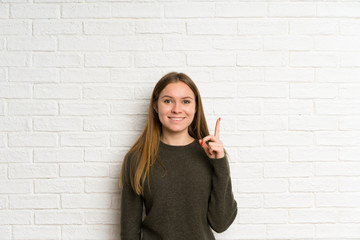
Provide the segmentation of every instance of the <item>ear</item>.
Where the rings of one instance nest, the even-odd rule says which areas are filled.
[[[158,109],[156,101],[153,105],[153,109],[158,113]]]

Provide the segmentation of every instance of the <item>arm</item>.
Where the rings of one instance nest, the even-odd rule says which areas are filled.
[[[214,159],[210,158],[210,161],[213,166],[212,186],[212,190],[209,201],[208,216],[207,216],[209,224],[215,231],[219,233],[224,231],[231,225],[235,218],[237,214],[237,204],[235,200],[232,192],[232,188],[230,174],[229,164],[226,155],[222,158],[218,159]]]
[[[143,212],[143,201],[142,197],[136,194],[133,190],[131,186],[130,179],[130,158],[124,160],[121,177],[122,177],[121,203],[121,240],[140,240],[141,236],[142,210]]]

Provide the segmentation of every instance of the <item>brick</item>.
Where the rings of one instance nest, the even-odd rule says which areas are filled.
[[[340,149],[339,150],[339,160],[342,161],[360,161],[360,149],[358,148],[342,148]]]
[[[15,195],[9,197],[10,207],[10,209],[55,209],[59,208],[59,196],[55,195],[33,195],[35,196],[29,195]]]
[[[37,118],[33,119],[33,126],[34,130],[41,131],[81,131],[82,129],[82,123],[81,119],[73,118]]]
[[[360,15],[360,4],[355,2],[354,3],[350,2],[345,2],[347,3],[319,3],[317,6],[317,16],[322,17],[359,17]]]
[[[0,97],[3,98],[8,98],[12,99],[21,98],[30,98],[31,96],[31,86],[27,85],[24,85],[2,84],[0,90]]]
[[[10,147],[54,147],[58,145],[58,138],[57,134],[53,133],[10,133],[8,136],[8,143]]]
[[[250,148],[246,148],[242,147],[243,148],[237,149],[237,154],[236,161],[241,162],[267,162],[271,161],[271,162],[275,161],[286,162],[288,159],[288,153],[287,149],[283,148],[276,148],[278,147],[272,148],[258,148],[254,149]]]
[[[219,234],[215,232],[214,235],[216,239],[227,240],[231,240],[235,239],[239,240],[256,239],[262,239],[266,238],[266,226],[258,225],[260,224],[256,224],[250,225],[252,224],[246,224],[240,225],[232,224],[227,231],[220,234]]]
[[[68,164],[63,163],[65,164],[60,164],[60,176],[63,177],[104,177],[109,176],[109,166],[98,164],[88,164],[90,163],[82,164],[74,164],[66,163]]]
[[[120,234],[119,230],[120,230],[116,225],[112,226],[103,225],[93,226],[89,225],[91,226],[66,226],[62,228],[62,236],[66,239],[74,239],[72,240],[80,239],[85,238],[83,239],[94,240],[103,238],[106,239],[117,239]]]
[[[18,181],[10,180],[12,181],[4,180],[0,180],[0,193],[3,194],[11,194],[15,193],[30,194],[32,191],[32,183],[29,181]],[[1,222],[1,217],[0,220]]]
[[[11,5],[10,12],[10,13],[11,18],[15,18],[34,19],[44,19],[42,18],[50,19],[59,18],[60,16],[60,6],[52,4],[13,4],[15,5]]]
[[[265,163],[264,166],[264,177],[267,178],[288,177],[309,177],[314,176],[314,167],[312,163]]]
[[[116,131],[137,130],[142,130],[143,128],[143,118],[139,119],[138,115],[133,117],[123,118],[110,118],[112,119],[106,118],[108,119],[99,118],[85,119],[84,122],[84,130],[89,131]],[[141,124],[141,128],[137,127]],[[140,119],[141,122],[139,122]]]
[[[284,66],[287,64],[287,60],[288,58],[287,54],[274,52],[243,52],[245,53],[238,54],[237,57],[237,66],[246,67],[254,67],[252,66],[259,67],[277,67]]]
[[[61,230],[60,226],[14,226],[13,229],[13,235],[14,239],[19,240],[54,240],[59,239],[61,234]]]
[[[262,176],[263,168],[261,164],[257,163],[235,163],[231,165],[231,177],[234,178],[258,178]]]
[[[315,53],[310,52],[306,53],[290,53],[290,66],[295,67],[336,67],[338,63],[338,58],[335,54],[327,53]]]
[[[83,221],[84,218],[82,213],[78,211],[37,211],[39,212],[35,212],[35,224],[48,225],[74,225],[81,224],[85,221]]]
[[[353,102],[336,100],[337,101],[323,101],[315,102],[315,112],[316,114],[327,115],[355,115],[360,113],[360,106],[358,102],[352,101]]]
[[[221,83],[207,83],[205,84],[199,83],[198,86],[199,89],[201,89],[202,97],[205,98],[222,98],[226,97],[229,98],[236,97],[237,93],[236,91],[237,87],[236,85],[230,83],[225,85]]]
[[[294,162],[298,161],[301,162],[308,161],[312,162],[329,161],[337,161],[338,157],[338,150],[334,148],[330,147],[312,147],[310,148],[297,148],[289,149],[289,157],[290,161],[294,161]]]
[[[237,34],[237,23],[233,21],[225,20],[189,20],[187,23],[187,31],[189,35],[210,35],[208,34],[215,35],[233,35]]]
[[[286,130],[287,128],[287,119],[280,117],[260,117],[254,116],[256,117],[238,117],[237,120],[237,129],[240,130],[260,131],[275,130]]]
[[[140,131],[137,131],[139,132],[120,134],[112,134],[110,137],[110,146],[115,147],[131,147],[138,137],[139,137]]]
[[[153,83],[156,80],[160,79],[163,75],[163,73],[158,69],[149,69],[145,68],[147,69],[112,69],[110,71],[110,81],[115,83],[116,82],[122,83],[145,82],[149,82]]]
[[[360,69],[352,68],[346,68],[348,69],[343,68],[331,69],[325,68],[323,69],[316,69],[316,81],[321,82],[329,82],[342,83],[353,82],[355,83],[359,81],[358,77],[360,73]]]
[[[237,188],[237,192],[242,193],[260,193],[258,192],[265,193],[279,193],[286,192],[288,187],[288,184],[286,180],[282,179],[264,179],[258,180],[260,179],[251,180],[247,179],[243,179],[239,181]]]
[[[186,60],[185,55],[181,53],[137,53],[135,57],[135,63],[136,67],[178,67],[185,66]]]
[[[76,85],[50,85],[43,84],[39,85],[35,85],[34,88],[34,98],[43,99],[80,99],[81,97],[81,87]]]
[[[83,182],[81,179],[48,179],[44,180],[35,180],[34,183],[34,189],[35,193],[59,193],[57,194],[64,193],[82,193],[84,189]]]
[[[242,115],[253,114],[260,114],[260,106],[258,102],[252,101],[231,100],[219,100],[215,102],[214,103],[214,111],[218,114],[232,114],[236,115],[238,114]]]
[[[344,209],[342,210],[338,210],[338,216],[339,222],[344,223],[356,223],[360,222],[360,210],[354,209]]]
[[[106,162],[108,163],[113,162],[118,163],[120,158],[121,159],[122,159],[127,151],[129,149],[124,150],[114,149],[115,150],[109,149],[87,149],[85,150],[84,161],[87,162]]]
[[[56,49],[56,41],[54,38],[46,37],[10,37],[12,38],[8,38],[8,44],[7,46],[8,50],[15,51],[55,51]]]
[[[29,65],[30,57],[30,55],[25,53],[9,52],[2,52],[2,54],[0,56],[0,66],[3,67],[25,67]]]
[[[333,162],[317,162],[315,166],[315,172],[316,176],[352,176],[356,177],[356,176],[360,175],[360,163],[350,163],[352,162],[347,163],[341,162],[343,163]]]
[[[284,50],[288,50],[309,51],[313,49],[313,41],[312,37],[296,36],[292,36],[288,37],[265,37],[264,40],[264,50],[271,50],[269,51],[275,50],[279,50],[277,51]]]
[[[135,23],[131,21],[127,20],[121,21],[117,21],[112,20],[106,21],[100,20],[98,21],[84,21],[84,33],[88,35],[131,35],[135,33]]]
[[[305,19],[301,21],[290,21],[289,25],[290,33],[290,34],[299,35],[312,35],[329,34],[327,35],[334,34],[338,34],[338,22],[333,20],[312,20],[314,19],[308,20]]]
[[[231,134],[223,133],[225,134],[222,134],[223,141],[225,146],[230,146],[228,147],[237,146],[240,144],[245,147],[248,146],[260,146],[262,142],[262,137],[261,135],[257,133],[253,133]]]
[[[106,115],[110,112],[110,108],[107,103],[98,103],[82,101],[80,104],[79,102],[73,103],[60,103],[60,113],[61,115],[74,116],[85,116],[90,115],[94,116],[101,115]]]
[[[352,117],[344,118],[346,117],[339,119],[339,129],[342,130],[360,130],[360,126],[359,124],[360,118],[358,117]]]
[[[353,85],[348,84],[344,84],[339,86],[339,98],[342,99],[359,99],[360,101],[360,87],[359,85],[351,84]]]
[[[303,116],[299,117],[289,117],[289,130],[337,130],[338,128],[338,121],[336,118],[326,117],[318,117],[306,116]]]
[[[85,212],[85,222],[88,224],[94,224],[101,225],[105,224],[109,225],[116,224],[120,224],[120,211],[108,210],[106,211],[89,211]]]
[[[339,22],[340,32],[341,35],[360,35],[360,31],[359,20],[353,19],[346,21],[341,21]]]
[[[191,2],[193,3],[172,3],[164,4],[164,14],[166,18],[204,18],[213,17],[215,14],[215,9],[214,4],[210,3],[197,3]]]
[[[320,132],[316,134],[316,143],[317,145],[336,146],[359,146],[360,144],[360,133],[359,131],[345,132],[338,132],[332,131],[334,132]]]
[[[359,67],[360,65],[360,55],[348,54],[342,54],[340,57],[340,66],[343,67]]]
[[[13,164],[9,166],[9,178],[14,179],[27,179],[40,178],[38,179],[45,178],[53,178],[58,176],[58,169],[57,165],[53,164],[20,164],[22,165],[17,164]]]
[[[315,17],[316,15],[316,5],[312,3],[278,3],[274,2],[276,3],[270,3],[268,6],[268,16],[273,17],[292,17],[290,18],[297,17]]]
[[[36,69],[16,68],[17,69],[12,68],[10,69],[9,70],[9,82],[20,82],[41,83],[58,83],[59,81],[59,76],[58,72],[54,69]]]
[[[133,100],[129,101],[125,100],[122,100],[119,104],[115,103],[111,105],[111,111],[112,115],[122,115],[122,116],[126,115],[139,114],[143,114],[148,112],[149,104],[147,100]]]
[[[360,37],[348,37],[342,36],[338,37],[330,36],[318,36],[314,38],[314,50],[319,51],[359,51],[360,49],[360,45],[357,43],[360,41]]]
[[[2,4],[1,6],[0,4],[0,19],[3,18],[9,18],[9,5]]]
[[[82,30],[82,23],[79,21],[70,21],[62,19],[60,20],[52,19],[48,19],[46,20],[34,20],[33,23],[33,29],[34,35],[64,35],[77,34],[81,34]]]
[[[291,84],[290,87],[290,98],[307,99],[314,99],[318,98],[325,99],[335,99],[338,95],[338,86],[334,84],[316,84],[310,83],[312,84]]]
[[[315,231],[315,226],[311,224],[293,224],[289,225],[277,224],[269,224],[267,227],[267,235],[269,238],[276,239],[291,239],[298,238],[303,239],[310,238],[314,237]]]
[[[341,178],[339,181],[339,191],[344,192],[360,192],[360,179],[358,178]]]
[[[261,50],[263,47],[263,43],[262,39],[258,38],[241,37],[241,38],[236,37],[232,37],[230,38],[227,37],[223,38],[218,38],[214,39],[214,47],[215,49],[226,50]]]
[[[208,38],[198,37],[164,37],[163,40],[163,49],[169,51],[176,51],[191,50],[189,51],[196,50],[210,50],[212,47],[212,40]]]
[[[133,56],[127,53],[119,54],[112,53],[108,54],[86,54],[85,57],[85,66],[88,67],[129,67],[133,65]]]
[[[8,105],[8,115],[27,116],[49,116],[56,115],[58,110],[57,103],[53,101],[38,101],[35,100],[31,101],[23,101],[9,102]]]
[[[81,147],[102,147],[107,146],[108,142],[108,137],[106,134],[98,133],[70,133],[68,134],[63,134],[60,138],[60,145],[63,146],[67,146],[76,147],[74,146]]]
[[[120,99],[132,99],[133,97],[133,92],[132,88],[128,87],[119,87],[111,86],[113,87],[101,86],[87,86],[83,88],[83,98],[86,99],[107,99],[111,100]]]
[[[274,67],[265,69],[265,81],[274,82],[313,82],[315,78],[315,73],[314,69],[304,68],[272,68]]]
[[[295,194],[288,193],[286,194],[273,194],[265,195],[264,198],[264,207],[267,208],[312,208],[314,205],[314,198],[312,194],[297,193]]]
[[[63,209],[109,209],[111,204],[111,195],[101,194],[73,194],[69,195],[67,194],[61,196],[61,205]],[[83,238],[85,236],[83,236],[79,238]]]
[[[255,82],[259,82],[263,81],[264,77],[264,73],[263,69],[259,68],[252,67],[250,68],[235,68],[237,69],[229,68],[215,68],[214,70],[213,77],[216,82],[228,82],[226,81],[232,82],[230,81],[239,82],[244,82],[248,81]]]
[[[0,233],[3,239],[6,240],[11,240],[12,238],[12,233],[11,226],[0,226]]]
[[[104,83],[109,81],[110,77],[110,75],[109,70],[105,69],[89,69],[89,68],[85,70],[83,69],[65,69],[60,71],[60,78],[62,83]]]
[[[289,219],[290,223],[305,223],[303,224],[310,223],[322,223],[320,224],[327,223],[336,223],[337,213],[335,210],[321,209],[295,209],[289,211]]]
[[[328,207],[337,208],[358,208],[360,205],[360,194],[358,193],[316,193],[316,197],[315,202],[317,207],[320,208],[325,207],[330,208]]]
[[[360,232],[359,225],[357,224],[322,224],[316,227],[316,235],[314,235],[318,238],[357,238],[360,236]]]
[[[236,56],[233,54],[188,54],[187,57],[187,64],[190,66],[235,66],[236,64]]]
[[[19,149],[1,149],[0,152],[0,163],[27,163],[31,162],[32,158],[32,154],[31,150]]]
[[[112,17],[119,18],[158,18],[162,17],[162,7],[160,4],[156,3],[115,3],[111,5],[111,9]]]
[[[286,223],[287,221],[288,215],[286,210],[267,210],[261,209],[263,210],[241,210],[237,213],[240,220],[240,223],[247,224],[262,224],[281,223]]]
[[[31,212],[27,211],[5,211],[0,212],[0,224],[3,225],[24,225],[31,224],[32,222],[32,216]],[[3,237],[2,233],[0,229],[1,236]]]
[[[162,34],[184,34],[186,31],[186,24],[184,21],[180,20],[172,20],[166,19],[162,20],[152,19],[148,19],[143,21],[140,20],[135,22],[135,29],[136,33],[141,33]]]
[[[240,98],[244,97],[245,98],[261,98],[259,97],[268,98],[287,98],[289,94],[288,89],[289,88],[287,85],[277,84],[242,84],[238,86],[238,97]]]
[[[313,134],[309,132],[298,132],[292,131],[294,132],[289,132],[269,133],[264,132],[264,145],[267,146],[279,146],[283,145],[292,146],[309,146],[313,144]]]
[[[67,4],[62,6],[62,12],[61,17],[64,18],[75,18],[79,19],[86,18],[108,18],[112,17],[112,9],[111,5],[106,3],[96,4],[91,3],[88,3],[84,4]]]
[[[85,192],[88,193],[118,193],[119,191],[119,180],[117,179],[86,179],[85,182]]]
[[[92,36],[82,37],[74,37],[71,36],[67,37],[59,37],[58,40],[58,50],[63,52],[67,51],[96,52],[106,52],[109,48],[107,39],[103,37]]]
[[[34,149],[34,162],[39,163],[53,163],[72,162],[82,162],[83,160],[83,150],[81,149]]]
[[[162,39],[159,37],[152,37],[154,36],[148,37],[140,37],[140,38],[137,36],[133,37],[132,36],[128,37],[112,38],[109,40],[110,44],[110,51],[114,52],[115,51],[160,51],[162,48]]]
[[[272,19],[270,18],[264,19],[258,18],[260,19],[240,19],[238,23],[238,27],[237,27],[239,36],[240,35],[284,35],[288,34],[288,22],[285,20]]]
[[[1,197],[0,195],[0,209],[4,209],[7,208],[8,202],[7,197],[3,196],[5,197]],[[1,176],[1,167],[0,169],[0,178]]]
[[[81,57],[77,54],[71,54],[55,53],[57,54],[51,53],[36,53],[38,54],[33,54],[33,66],[38,67],[80,67],[82,63],[82,61]]]
[[[252,3],[220,3],[216,4],[216,17],[247,17],[262,17],[267,15],[267,4],[265,3],[254,3],[250,2]]]
[[[0,131],[5,131],[3,132],[12,131],[29,131],[31,128],[31,124],[30,119],[19,118],[15,118],[11,117],[9,118],[5,117],[0,119]],[[1,93],[1,89],[0,91]]]
[[[27,35],[31,34],[31,22],[28,20],[10,20],[8,21],[0,21],[0,35],[2,36],[21,35]]]
[[[292,192],[334,192],[338,190],[338,183],[337,179],[327,178],[317,178],[311,177],[313,178],[298,178],[290,179],[289,184],[289,191]]]

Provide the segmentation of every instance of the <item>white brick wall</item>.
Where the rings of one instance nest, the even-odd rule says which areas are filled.
[[[3,0],[0,6],[0,240],[74,239],[119,240],[120,208],[118,181],[122,158],[141,131],[145,120],[149,96],[154,85],[168,71],[184,72],[194,79],[201,92],[210,129],[214,130],[215,118],[222,116],[222,138],[230,155],[233,188],[239,209],[235,222],[226,232],[215,235],[218,240],[289,240],[360,240],[360,4],[358,0],[318,1],[271,1],[150,0],[146,1],[101,0]]]

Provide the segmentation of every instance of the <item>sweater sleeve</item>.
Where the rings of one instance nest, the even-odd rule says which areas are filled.
[[[143,200],[141,196],[137,195],[134,191],[131,186],[130,179],[130,168],[131,166],[130,159],[125,159],[124,164],[123,171],[121,175],[122,179],[121,200],[121,240],[141,240],[141,229],[143,206]]]
[[[235,218],[237,214],[237,204],[235,200],[233,195],[230,174],[230,170],[228,160],[226,156],[219,159],[209,159],[213,167],[212,185],[212,189],[209,201],[209,205],[207,217],[209,223],[213,230],[219,233],[224,231],[231,225]]]

